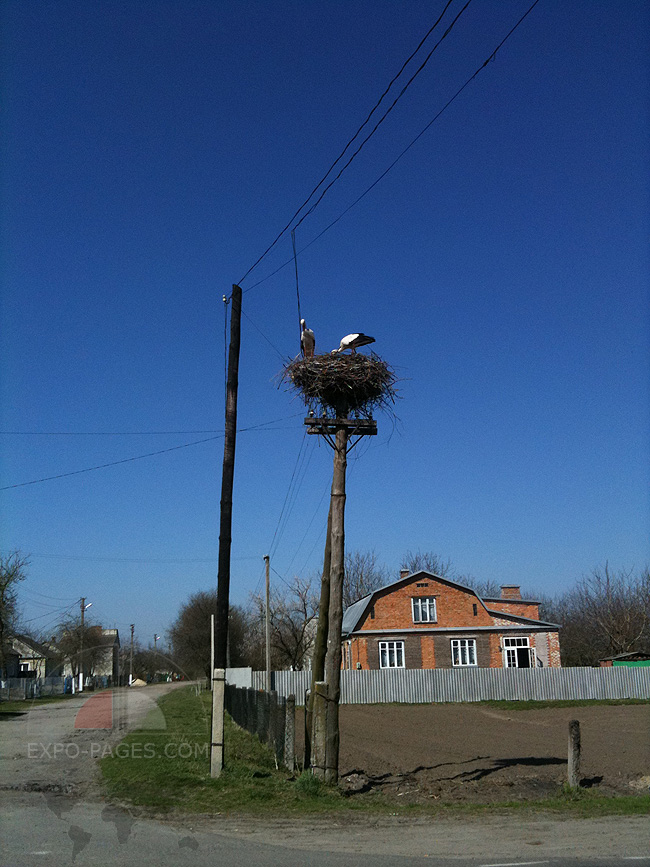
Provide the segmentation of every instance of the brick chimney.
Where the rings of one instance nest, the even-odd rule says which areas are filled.
[[[411,574],[409,569],[401,569],[400,572],[400,580],[407,578],[407,577]]]
[[[522,598],[520,589],[520,585],[501,585],[501,598],[510,600],[515,599],[520,599]]]

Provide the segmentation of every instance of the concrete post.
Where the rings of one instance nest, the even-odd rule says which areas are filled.
[[[284,764],[292,773],[295,769],[295,696],[291,695],[286,698],[285,711],[284,744]]]
[[[225,688],[225,669],[218,669],[213,669],[212,688],[212,727],[210,772],[212,778],[219,777],[223,768],[224,756],[224,710]]]
[[[568,753],[568,785],[572,788],[578,788],[580,784],[580,768],[581,748],[580,725],[579,720],[572,720],[569,724]]]

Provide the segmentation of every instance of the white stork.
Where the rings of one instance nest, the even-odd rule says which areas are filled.
[[[350,348],[352,353],[356,353],[357,347],[367,345],[375,342],[375,338],[366,335],[362,333],[353,333],[347,335],[341,339],[339,348],[331,351],[332,355],[343,351]]]
[[[303,356],[308,359],[314,357],[315,347],[315,336],[313,330],[307,328],[305,319],[300,319],[301,331],[301,338],[300,336],[301,351]]]

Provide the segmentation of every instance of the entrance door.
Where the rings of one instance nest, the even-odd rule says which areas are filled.
[[[530,641],[528,637],[524,638],[503,638],[503,647],[504,667],[529,668],[534,667],[536,661],[534,648],[530,648]]]

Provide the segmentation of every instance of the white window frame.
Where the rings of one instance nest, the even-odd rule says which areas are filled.
[[[430,623],[437,622],[437,609],[435,596],[420,596],[411,598],[412,608],[412,618],[414,623]]]
[[[380,669],[405,669],[405,652],[403,639],[396,641],[379,641],[379,661]]]
[[[461,638],[461,639],[451,639],[451,655],[453,667],[477,667],[476,639]]]
[[[525,648],[529,650],[529,667],[534,669],[537,665],[537,658],[535,648],[531,646],[529,637],[504,637],[502,641],[503,653],[503,664],[504,668],[519,668],[517,648]]]

